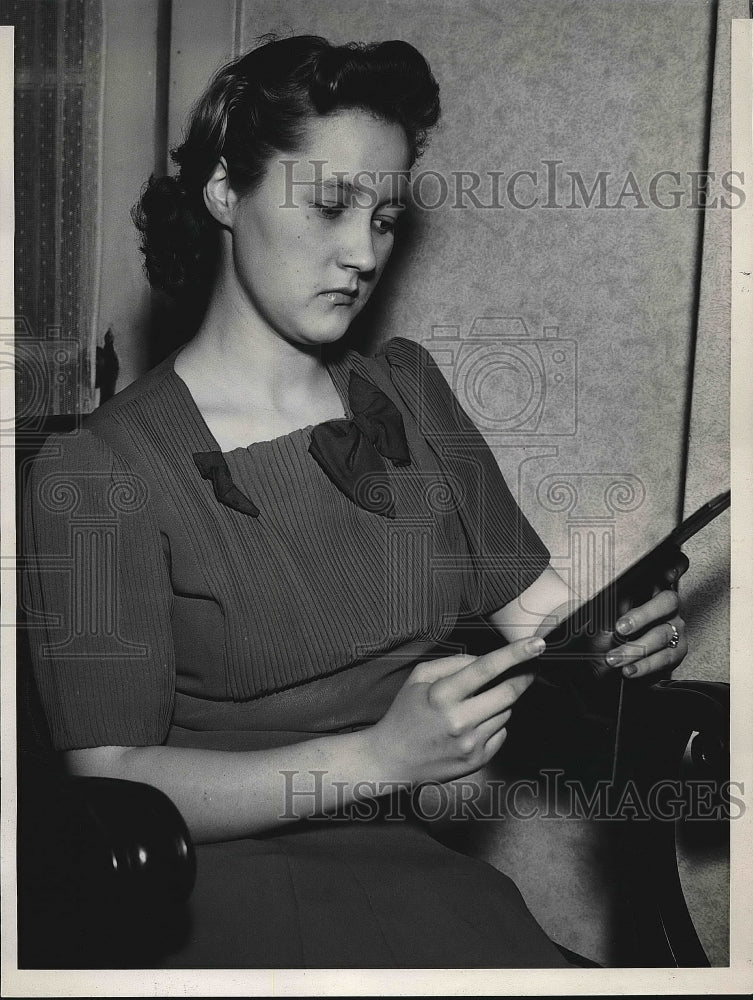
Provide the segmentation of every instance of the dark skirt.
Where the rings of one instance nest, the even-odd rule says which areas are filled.
[[[443,846],[415,821],[380,819],[367,822],[327,820],[299,824],[275,835],[197,846],[198,875],[190,906],[190,925],[183,945],[162,964],[167,968],[534,968],[569,967],[567,962],[530,913],[513,881],[495,869]]]

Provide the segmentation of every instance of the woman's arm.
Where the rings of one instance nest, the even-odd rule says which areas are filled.
[[[379,762],[371,749],[368,730],[319,738],[294,745],[259,751],[226,751],[159,746],[131,747],[110,746],[66,751],[65,758],[70,773],[79,776],[102,776],[141,782],[155,786],[167,794],[180,811],[195,842],[208,842],[256,835],[294,820],[332,812],[340,806],[353,802],[358,784],[366,779],[386,779],[386,775],[378,773]]]
[[[512,706],[532,681],[532,673],[516,671],[508,679],[503,674],[540,654],[545,645],[541,639],[518,641],[480,656],[457,654],[417,664],[380,722],[359,732],[328,736],[271,750],[238,752],[153,746],[137,747],[108,746],[66,751],[69,769],[75,775],[111,777],[148,783],[165,792],[181,811],[195,841],[204,842],[257,835],[298,819],[331,813],[363,796],[376,797],[397,787],[428,781],[443,782],[472,773],[487,762],[502,747]]]
[[[617,644],[611,632],[594,638],[594,654],[604,656],[607,667],[621,668],[625,677],[637,677],[678,666],[688,651],[684,620],[679,615],[679,599],[674,589],[660,589],[649,601],[620,616],[616,624],[616,631],[627,641]],[[509,642],[534,634],[545,636],[583,602],[550,565],[536,581],[513,601],[485,617]],[[675,583],[688,567],[688,559],[678,550],[676,562],[666,574],[664,585]],[[676,634],[678,639],[675,646],[668,645]]]
[[[486,620],[498,630],[508,642],[536,634],[546,635],[551,630],[581,603],[562,578],[550,565],[530,586],[511,602],[498,610],[486,616]]]

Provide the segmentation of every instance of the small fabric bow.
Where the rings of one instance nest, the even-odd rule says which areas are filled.
[[[203,479],[211,481],[215,496],[219,501],[229,507],[247,515],[258,517],[260,512],[256,505],[235,486],[232,480],[230,472],[223,454],[219,451],[193,453],[193,459]]]
[[[349,384],[349,400],[352,418],[337,418],[323,422],[312,429],[309,452],[334,484],[353,502],[371,512],[394,518],[394,500],[384,459],[389,459],[394,466],[406,466],[411,464],[402,415],[390,398],[374,385],[351,370]]]

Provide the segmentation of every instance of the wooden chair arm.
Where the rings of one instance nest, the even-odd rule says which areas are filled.
[[[168,952],[185,930],[185,905],[195,881],[196,865],[194,849],[183,818],[168,797],[154,787],[140,783],[104,778],[67,778],[48,772],[46,776],[22,785],[18,845],[20,966],[39,968],[50,967],[73,968],[140,967]]]

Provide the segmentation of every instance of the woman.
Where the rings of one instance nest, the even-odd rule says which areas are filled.
[[[35,671],[56,745],[75,774],[120,777],[155,784],[176,802],[199,846],[192,933],[168,964],[186,967],[514,967],[567,965],[530,914],[513,884],[502,873],[439,846],[411,817],[390,821],[396,789],[462,777],[482,767],[502,747],[513,704],[529,684],[543,641],[533,633],[573,596],[549,564],[548,551],[515,504],[481,435],[458,405],[430,354],[414,341],[395,336],[371,359],[343,346],[345,335],[379,280],[393,247],[404,178],[438,119],[438,88],[422,56],[406,42],[337,47],[306,35],[267,43],[219,72],[193,112],[185,140],[174,154],[179,177],[150,182],[137,213],[151,282],[206,304],[194,339],[86,419],[81,435],[53,437],[35,466],[28,491],[27,546],[40,554],[83,553],[74,571],[75,621],[55,574],[28,574],[28,602],[54,622],[35,644]],[[686,651],[675,593],[665,590],[626,618],[626,631],[642,637],[608,659],[628,677],[676,665]],[[459,616],[484,615],[509,643],[483,656],[454,652],[445,642]],[[380,805],[368,822],[357,822],[366,782]]]

